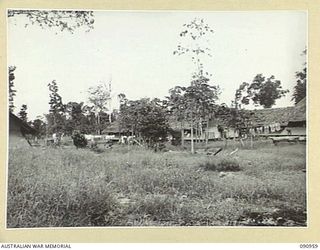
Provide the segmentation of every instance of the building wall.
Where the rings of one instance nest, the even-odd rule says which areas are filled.
[[[210,126],[209,128],[205,128],[202,130],[204,130],[202,135],[200,138],[196,137],[196,134],[194,134],[194,139],[199,139],[204,140],[208,138],[210,140],[214,140],[222,138],[221,132],[219,131],[218,126]],[[236,139],[239,135],[238,132],[233,129],[235,128],[230,128],[227,130],[225,130],[224,136],[227,138],[232,138],[236,137]],[[191,140],[190,130],[185,130],[184,139],[187,140]]]
[[[205,129],[205,133],[207,133],[209,141],[211,139],[217,139],[221,138],[221,134],[219,130],[218,131],[218,127],[214,126],[216,127],[209,127],[209,129]]]

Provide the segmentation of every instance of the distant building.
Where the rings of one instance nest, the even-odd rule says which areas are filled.
[[[218,140],[222,138],[234,138],[239,136],[238,131],[234,128],[227,125],[226,121],[217,118],[215,119],[210,119],[208,125],[205,120],[200,126],[194,123],[193,132],[193,139],[202,141],[211,140]],[[185,122],[181,123],[172,119],[169,122],[171,132],[170,132],[172,136],[181,139],[179,140],[190,141],[191,139],[191,127],[189,122]]]
[[[130,135],[132,134],[132,130],[128,129],[124,129],[119,122],[120,121],[115,120],[105,128],[102,132],[103,135],[113,135],[117,136]]]
[[[250,120],[252,128],[254,129],[254,133],[258,134],[267,135],[293,135],[306,136],[306,97],[298,103],[294,106],[281,108],[274,108],[255,110],[254,109],[253,114]]]
[[[207,140],[217,140],[223,138],[228,138],[230,139],[239,137],[239,134],[245,132],[253,135],[270,136],[280,136],[287,135],[306,136],[306,97],[299,102],[299,103],[294,106],[279,108],[271,108],[251,110],[242,110],[247,113],[248,120],[246,121],[247,127],[240,128],[240,132],[236,128],[230,126],[227,116],[218,118],[210,119],[208,125],[204,121],[201,128],[194,125],[194,134],[193,136],[194,140],[198,140],[202,141]],[[186,141],[191,140],[191,131],[190,124],[187,122],[182,123],[176,121],[172,118],[169,122],[171,130],[173,131],[176,137],[179,136],[181,140],[185,140]],[[177,132],[181,130],[181,134]]]
[[[28,137],[31,135],[35,135],[37,134],[37,130],[31,127],[26,123],[19,118],[17,116],[10,112],[9,115],[9,147],[18,147],[31,146],[30,141],[29,143]]]
[[[303,98],[300,102],[296,104],[290,116],[286,130],[287,134],[303,136],[306,135],[306,124],[307,126],[306,119],[306,98]]]

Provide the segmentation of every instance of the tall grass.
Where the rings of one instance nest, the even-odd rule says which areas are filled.
[[[7,224],[9,228],[32,227],[67,227],[90,226],[124,226],[209,225],[232,225],[248,211],[270,212],[279,207],[295,208],[305,211],[306,198],[305,167],[305,147],[301,145],[290,145],[278,147],[268,145],[264,148],[240,150],[230,159],[231,150],[226,149],[216,156],[192,155],[185,151],[158,153],[139,147],[116,146],[111,150],[98,154],[90,150],[69,148],[65,149],[10,149],[9,154],[8,181]],[[225,176],[219,175],[221,171],[232,171]],[[211,164],[215,167],[206,171]]]

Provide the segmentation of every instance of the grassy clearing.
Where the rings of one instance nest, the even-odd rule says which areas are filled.
[[[77,150],[73,148],[58,149],[11,149],[9,153],[7,224],[9,228],[32,227],[67,227],[90,226],[141,226],[228,225],[263,225],[272,226],[276,225],[295,226],[305,225],[306,218],[305,145],[292,145],[274,146],[268,144],[264,147],[260,146],[256,148],[240,150],[230,158],[231,147],[224,150],[216,156],[192,155],[185,151],[158,153],[136,147],[116,146],[111,150],[98,153],[83,149]]]

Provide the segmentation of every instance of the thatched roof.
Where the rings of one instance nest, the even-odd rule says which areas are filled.
[[[291,115],[294,110],[295,107],[285,107],[283,108],[270,108],[255,110],[253,110],[253,113],[251,121],[252,121],[254,125],[268,125],[274,123],[279,123],[283,126],[286,126],[290,120]]]
[[[271,108],[255,110],[253,111],[252,120],[255,125],[261,125],[265,124],[266,125],[273,123],[279,123],[284,126],[286,126],[289,122],[306,121],[306,98],[303,98],[301,101],[294,106],[287,107],[281,108]]]
[[[296,104],[291,114],[290,119],[291,122],[304,121],[306,121],[306,98],[303,98],[301,101]]]
[[[169,120],[169,125],[170,129],[174,130],[175,131],[181,130],[182,127],[187,130],[191,129],[191,125],[190,122],[186,121],[183,122],[175,120],[174,117],[170,117]],[[215,127],[219,125],[227,126],[227,124],[228,124],[226,119],[216,118],[209,120],[209,127]],[[206,124],[206,121],[203,121],[203,124]],[[195,124],[194,127],[195,129]],[[207,125],[202,125],[205,126]]]
[[[128,130],[121,127],[121,126],[118,120],[114,121],[106,128],[101,132],[104,134],[111,133],[115,134],[120,132],[121,133],[128,132]]]
[[[280,123],[281,126],[287,126],[289,122],[297,122],[297,121],[301,122],[306,121],[306,98],[303,98],[299,103],[294,106],[285,107],[281,108],[270,108],[250,110],[241,110],[246,113],[253,125],[254,126],[263,126],[272,124],[276,123]],[[221,117],[210,120],[209,125],[211,127],[220,125],[224,126],[228,126],[228,116],[225,117],[221,116]],[[170,128],[174,130],[181,130],[181,122],[175,120],[172,116],[169,121]],[[184,121],[183,127],[186,129],[190,129],[190,124]]]

